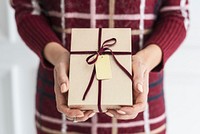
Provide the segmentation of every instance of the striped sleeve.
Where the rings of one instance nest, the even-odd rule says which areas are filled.
[[[15,11],[15,15],[17,27],[19,33],[21,37],[29,48],[37,54],[40,59],[40,60],[44,67],[48,69],[52,69],[53,67],[53,65],[48,62],[44,57],[43,52],[45,45],[50,42],[56,42],[60,44],[61,44],[61,42],[57,37],[50,27],[48,20],[41,14],[40,7],[37,1],[38,0],[11,0],[10,2]]]
[[[186,36],[186,32],[188,27],[188,22],[189,18],[188,13],[188,0],[165,0],[158,16],[158,18],[154,26],[154,29],[152,33],[148,39],[145,43],[145,46],[147,46],[151,44],[157,44],[161,49],[163,53],[162,60],[162,62],[157,67],[152,70],[155,71],[159,71],[161,70],[168,59],[176,50],[180,45],[183,41]]]

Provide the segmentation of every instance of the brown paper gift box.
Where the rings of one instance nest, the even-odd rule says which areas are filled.
[[[95,29],[89,28],[78,28],[76,29],[72,29],[71,49],[70,62],[69,77],[70,83],[70,87],[68,95],[68,106],[72,108],[79,108],[83,110],[92,110],[97,111],[104,112],[108,109],[115,109],[119,108],[124,105],[128,106],[133,104],[132,94],[132,82],[130,78],[122,70],[116,63],[112,55],[110,53],[109,56],[112,73],[112,78],[105,80],[101,80],[101,87],[99,90],[99,79],[98,81],[95,74],[95,76],[87,95],[86,96],[85,100],[82,99],[89,82],[91,78],[91,75],[94,69],[94,64],[90,65],[86,62],[87,57],[95,53],[100,49],[100,43],[98,42],[100,37],[101,46],[102,48],[102,43],[107,40],[112,38],[116,38],[116,44],[110,47],[109,47],[114,53],[116,52],[115,56],[121,65],[132,75],[131,54],[131,30],[127,28],[102,28],[99,34],[100,29],[94,28]],[[119,54],[124,52],[129,54]]]

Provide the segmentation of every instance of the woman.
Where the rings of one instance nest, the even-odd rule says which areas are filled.
[[[164,65],[168,59],[175,51],[184,39],[186,34],[188,15],[187,7],[188,3],[187,0],[84,0],[86,1],[76,0],[12,0],[11,4],[15,10],[16,20],[19,33],[25,42],[39,57],[41,62],[39,66],[36,99],[36,125],[38,134],[56,133],[93,133],[104,134],[117,133],[121,134],[128,133],[157,133],[162,134],[166,133],[166,117],[163,90],[163,69]],[[78,109],[69,109],[66,103],[66,93],[69,88],[69,83],[67,75],[69,66],[69,55],[71,35],[71,28],[80,28],[111,27],[132,28],[132,61],[134,88],[134,96],[135,100],[133,107],[123,107],[117,110],[109,110],[104,114],[95,113],[92,111],[82,111]]]

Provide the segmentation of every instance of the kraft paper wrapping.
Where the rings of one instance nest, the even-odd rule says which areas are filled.
[[[90,65],[86,62],[86,58],[91,54],[86,53],[84,54],[70,54],[70,69],[69,73],[70,87],[68,95],[68,106],[72,108],[79,108],[83,110],[90,110],[99,111],[98,106],[98,81],[95,76],[94,80],[88,93],[84,101],[82,99],[85,91],[88,85],[95,64]],[[128,106],[133,104],[132,94],[132,82],[128,76],[123,72],[115,62],[112,56],[113,55],[109,55],[112,73],[112,78],[107,80],[102,80],[101,97],[101,108],[104,113],[108,109],[115,109],[120,108],[120,106],[124,105]],[[79,29],[72,29],[71,48],[71,52],[79,51],[81,52],[86,51],[84,52],[91,51],[98,51],[98,47],[99,29],[83,28]],[[106,40],[112,38],[116,38],[117,41],[115,45],[109,48],[114,52],[131,52],[131,30],[127,28],[102,28],[101,40],[101,44]],[[132,74],[131,54],[127,55],[119,55],[115,55],[115,56],[122,66],[126,68],[129,73]]]

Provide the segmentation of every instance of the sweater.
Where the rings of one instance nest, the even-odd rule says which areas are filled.
[[[37,54],[40,59],[40,63],[38,71],[36,97],[36,113],[35,111],[37,134],[56,133],[80,133],[93,134],[97,133],[101,134],[120,133],[118,134],[129,133],[159,133],[161,134],[166,132],[166,116],[164,100],[163,81],[163,68],[166,62],[169,58],[177,49],[185,38],[189,20],[188,11],[188,0],[83,0],[31,0],[11,0],[10,2],[15,11],[16,22],[19,34],[29,48]],[[45,45],[51,42],[57,42],[70,51],[71,33],[71,28],[100,28],[98,27],[109,28],[132,28],[132,53],[134,54],[145,47],[151,44],[155,44],[159,46],[163,53],[162,58],[162,62],[150,73],[149,84],[148,105],[145,111],[139,114],[135,119],[125,120],[117,120],[114,118],[110,118],[103,114],[98,114],[85,122],[77,123],[75,124],[65,119],[65,116],[59,113],[56,108],[55,97],[53,89],[54,84],[52,71],[53,67],[44,57],[43,52]]]

